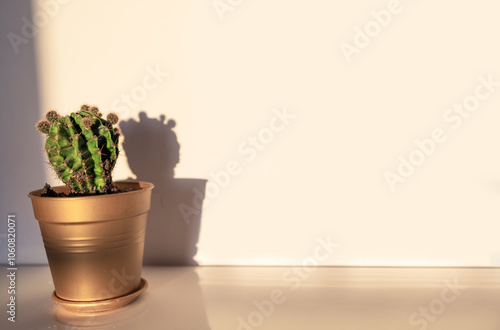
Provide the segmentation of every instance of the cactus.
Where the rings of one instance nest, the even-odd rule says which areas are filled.
[[[108,114],[107,119],[103,118],[98,108],[94,106],[82,105],[79,111],[74,112],[66,116],[61,116],[54,110],[48,111],[45,119],[39,121],[36,125],[37,130],[46,136],[45,151],[48,157],[50,164],[59,178],[69,187],[70,193],[82,195],[116,192],[116,187],[113,183],[111,173],[115,165],[119,152],[118,146],[120,133],[118,129],[112,126],[118,122],[117,114],[112,113]]]

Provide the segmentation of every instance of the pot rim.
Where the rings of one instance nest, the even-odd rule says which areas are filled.
[[[107,198],[111,198],[118,195],[129,194],[135,194],[140,193],[145,190],[152,190],[155,185],[149,182],[141,181],[117,181],[113,183],[122,189],[127,187],[134,186],[131,188],[137,188],[132,191],[122,192],[110,194],[95,195],[83,196],[61,197],[57,197],[41,196],[43,189],[38,189],[30,192],[28,195],[29,198],[34,199],[60,200],[63,201],[67,200],[86,199]],[[68,193],[69,191],[68,187],[64,185],[59,185],[51,188],[57,192],[63,192]]]

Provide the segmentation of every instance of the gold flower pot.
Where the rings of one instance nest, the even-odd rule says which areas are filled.
[[[132,187],[133,191],[105,195],[74,197],[41,197],[42,190],[33,191],[28,195],[31,199],[35,217],[39,223],[55,289],[53,300],[70,309],[84,311],[101,311],[119,307],[125,302],[129,303],[147,288],[147,282],[141,278],[147,213],[150,208],[151,192],[153,184],[145,182],[116,182],[119,189]],[[67,186],[53,187],[56,192],[67,192]]]

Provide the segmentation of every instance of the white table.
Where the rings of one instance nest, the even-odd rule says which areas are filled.
[[[146,267],[142,275],[149,283],[149,289],[135,302],[125,307],[112,311],[90,314],[81,314],[67,311],[50,300],[53,287],[48,266],[18,267],[16,283],[16,323],[8,322],[6,310],[8,280],[6,276],[1,277],[0,288],[4,312],[1,313],[0,329],[21,329],[25,330],[46,329],[191,329],[195,330],[260,329],[312,330],[317,329],[340,330],[404,330],[408,329],[465,330],[500,330],[500,269],[414,268],[346,268],[340,267],[322,268],[263,267]]]

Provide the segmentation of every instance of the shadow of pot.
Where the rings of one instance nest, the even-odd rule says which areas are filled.
[[[41,197],[42,190],[33,191],[28,195],[31,199],[35,217],[38,220],[55,288],[53,300],[67,308],[78,311],[102,311],[120,307],[135,300],[147,287],[147,282],[141,277],[147,216],[150,205],[153,184],[145,182],[116,182],[119,189],[130,188],[134,191],[105,195],[73,197]],[[56,192],[67,192],[67,187],[60,186],[53,188]]]

